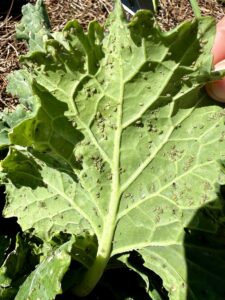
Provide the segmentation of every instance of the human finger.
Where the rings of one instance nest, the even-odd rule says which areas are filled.
[[[225,103],[225,78],[221,79],[223,80],[219,80],[207,83],[206,88],[206,90],[210,97],[214,98],[213,99],[223,103]],[[215,71],[224,70],[225,70],[225,59],[221,61],[214,66]]]
[[[215,65],[219,62],[225,59],[225,17],[223,17],[217,24],[216,29],[216,33],[214,43],[212,50],[213,58],[213,64]]]

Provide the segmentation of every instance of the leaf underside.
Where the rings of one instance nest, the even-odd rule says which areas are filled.
[[[69,22],[62,32],[53,34],[47,41],[43,52],[31,52],[21,60],[29,68],[32,80],[24,75],[29,88],[23,98],[36,103],[30,107],[31,112],[11,128],[9,136],[11,144],[9,154],[2,162],[3,173],[6,184],[7,202],[3,212],[5,217],[16,216],[23,231],[34,229],[34,235],[46,243],[59,231],[75,235],[87,232],[98,240],[97,256],[92,255],[92,263],[88,264],[84,281],[77,289],[77,295],[87,295],[101,276],[110,258],[136,251],[142,256],[144,266],[158,274],[162,279],[170,299],[224,299],[225,291],[224,287],[225,253],[222,238],[223,205],[220,188],[225,182],[222,163],[225,153],[224,109],[209,98],[201,87],[213,78],[211,72],[212,58],[210,54],[215,28],[214,20],[207,17],[184,23],[171,32],[162,32],[158,27],[151,13],[147,11],[139,11],[128,24],[118,3],[106,24],[106,31],[96,22],[91,23],[86,34],[76,21]],[[22,295],[33,279],[32,273],[15,299],[24,299]],[[28,299],[49,299],[36,294]],[[45,273],[45,261],[37,269]]]

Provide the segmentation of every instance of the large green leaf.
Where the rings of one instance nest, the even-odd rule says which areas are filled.
[[[215,287],[219,276],[220,288],[214,290],[216,299],[224,299],[224,250],[221,250],[220,268],[213,277],[210,273],[218,262],[216,246],[206,243],[202,248],[187,240],[187,233],[190,228],[201,234],[216,236],[221,229],[223,214],[219,186],[225,183],[221,160],[225,157],[224,123],[225,119],[224,109],[207,97],[202,87],[205,83],[219,75],[211,73],[212,58],[210,53],[215,31],[214,21],[207,17],[185,23],[168,33],[160,31],[149,11],[139,11],[128,25],[117,0],[117,7],[107,22],[105,37],[96,21],[90,24],[88,33],[84,34],[77,22],[69,22],[63,31],[46,42],[46,52],[34,53],[22,59],[33,73],[32,89],[39,102],[36,113],[14,127],[10,134],[12,147],[2,165],[7,181],[7,202],[4,211],[5,216],[16,216],[23,230],[34,228],[34,234],[46,241],[59,231],[79,234],[87,231],[98,240],[98,250],[94,262],[88,266],[84,279],[74,290],[79,295],[87,295],[100,279],[111,257],[135,250],[143,256],[145,266],[160,275],[171,299],[198,299],[203,299],[202,292],[195,283],[198,279],[194,276],[203,277],[204,286]],[[209,254],[211,269],[201,268],[195,262],[202,250]],[[205,213],[199,214],[199,209],[205,205]],[[207,255],[201,258],[204,266]]]

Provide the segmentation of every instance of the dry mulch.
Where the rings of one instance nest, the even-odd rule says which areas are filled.
[[[0,5],[0,109],[7,107],[11,108],[15,107],[17,100],[6,92],[7,80],[6,78],[9,73],[19,68],[19,64],[18,60],[20,55],[26,52],[26,43],[15,40],[15,27],[21,16],[20,9],[14,6],[23,2],[35,3],[35,0],[0,0],[3,1],[8,1],[9,5],[1,11],[2,9]],[[113,4],[113,0],[45,0],[45,2],[51,22],[53,31],[60,30],[68,20],[74,19],[78,19],[85,29],[90,20],[96,19],[101,23],[103,23],[108,14],[112,10]],[[157,15],[157,19],[164,31],[165,30],[169,30],[184,20],[192,18],[193,14],[189,0],[160,0],[160,7]],[[200,7],[203,15],[209,15],[213,16],[218,20],[222,18],[225,14],[225,4],[216,0],[199,0]]]
[[[185,20],[193,18],[194,16],[191,5],[189,0],[160,0],[160,7],[157,18],[159,22],[164,30],[168,30],[174,27],[181,22]],[[218,0],[199,0],[198,3],[201,9],[202,15],[212,16],[219,20],[225,15],[225,5]]]

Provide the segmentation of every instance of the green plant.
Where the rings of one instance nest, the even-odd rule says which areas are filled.
[[[152,1],[153,5],[154,12],[158,12],[157,11],[159,5],[158,0],[154,0]]]
[[[197,18],[201,18],[201,12],[197,2],[197,0],[190,0],[191,5],[195,16]]]
[[[14,112],[5,111],[2,115],[1,132],[1,176],[7,196],[3,214],[5,218],[16,217],[21,228],[13,247],[7,237],[1,237],[0,260],[2,264],[0,271],[0,299],[41,299],[46,300],[53,299],[63,291],[78,296],[96,295],[95,286],[105,288],[114,299],[224,299],[224,217],[221,187],[225,182],[223,163],[225,152],[224,127],[225,115],[224,108],[210,99],[202,88],[207,81],[220,78],[224,74],[211,71],[212,64],[211,49],[215,31],[215,21],[210,17],[200,17],[190,22],[186,22],[169,32],[161,32],[150,11],[139,11],[128,24],[118,1],[104,29],[94,20],[85,34],[77,21],[70,21],[61,32],[51,33],[42,2],[38,0],[36,6],[25,6],[22,24],[18,29],[20,37],[27,39],[30,47],[27,55],[21,58],[24,68],[10,76],[9,90],[19,96],[21,103]],[[116,270],[123,273],[131,269],[139,292],[124,284],[125,289],[119,287]]]

